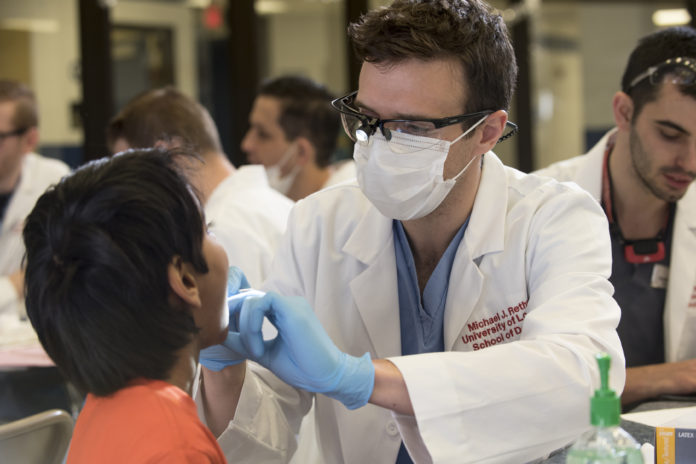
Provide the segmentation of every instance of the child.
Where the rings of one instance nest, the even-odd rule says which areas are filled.
[[[229,317],[225,302],[228,261],[224,250],[207,231],[200,202],[176,167],[177,158],[191,156],[184,153],[153,149],[135,150],[87,164],[43,194],[28,217],[25,228],[27,313],[45,350],[68,379],[88,396],[77,421],[67,460],[69,464],[165,462],[170,463],[225,463],[224,457],[213,435],[199,420],[190,393],[200,349],[224,341]]]

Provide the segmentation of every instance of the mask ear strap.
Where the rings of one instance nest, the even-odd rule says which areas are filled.
[[[451,179],[452,180],[456,182],[463,174],[469,168],[473,161],[483,155],[475,155],[460,172]]]
[[[295,139],[290,144],[280,160],[274,165],[278,166],[281,170],[285,166],[290,159],[294,156],[297,149],[297,144]]]
[[[450,144],[451,145],[457,142],[471,132],[484,121],[486,120],[489,115],[485,115],[480,119],[473,125],[463,133],[452,141]]]

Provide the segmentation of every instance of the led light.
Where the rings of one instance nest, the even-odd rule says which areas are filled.
[[[281,14],[287,13],[289,11],[289,7],[286,1],[278,0],[258,0],[254,2],[255,13],[260,16],[268,15]]]
[[[653,23],[657,26],[670,26],[683,25],[687,24],[691,21],[691,17],[687,9],[661,9],[655,11],[652,16]]]
[[[8,18],[4,19],[0,19],[0,29],[4,29],[26,31],[40,33],[54,33],[59,32],[60,28],[58,21],[51,19],[14,18]]]

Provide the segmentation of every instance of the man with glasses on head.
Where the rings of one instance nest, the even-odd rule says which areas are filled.
[[[253,360],[272,371],[247,369],[237,411],[225,408],[222,399],[205,392],[207,420],[231,419],[219,439],[229,458],[247,458],[244,440],[267,433],[268,448],[290,446],[299,420],[314,400],[314,437],[300,436],[300,448],[293,462],[376,463],[440,462],[517,463],[533,461],[574,440],[586,427],[589,417],[588,396],[600,380],[594,354],[605,350],[613,356],[612,385],[619,391],[624,381],[623,355],[615,328],[620,316],[608,279],[611,268],[609,233],[600,206],[583,190],[505,167],[491,150],[507,131],[507,113],[517,73],[514,55],[502,18],[479,0],[396,1],[391,6],[373,10],[348,28],[362,66],[358,91],[334,102],[355,145],[357,184],[334,187],[298,202],[290,216],[288,230],[265,286],[269,293],[232,305],[231,329],[225,344],[230,364],[243,357]],[[264,342],[260,332],[264,316],[278,328],[278,338]],[[284,419],[264,422],[254,418],[267,419],[281,410]],[[203,375],[224,376],[225,369]],[[316,457],[305,457],[313,445]],[[266,432],[271,422],[277,434]]]
[[[696,172],[696,32],[692,28],[679,27],[662,30],[642,38],[630,56],[622,80],[622,88],[613,98],[613,111],[616,127],[608,133],[585,155],[557,163],[538,173],[573,181],[590,192],[603,207],[610,224],[613,258],[611,281],[615,288],[614,296],[622,310],[618,331],[626,357],[627,376],[622,401],[625,407],[664,394],[689,395],[696,393],[696,234],[696,189],[693,183]]]
[[[48,186],[56,182],[69,172],[68,165],[58,160],[45,158],[33,152],[37,145],[39,136],[37,106],[33,92],[22,84],[8,80],[0,80],[0,314],[17,314],[23,311],[23,296],[24,274],[21,265],[24,249],[21,234],[25,218],[33,207],[35,202]]]

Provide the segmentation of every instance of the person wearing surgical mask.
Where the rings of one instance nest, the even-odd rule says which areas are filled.
[[[227,377],[226,371],[247,358],[264,368],[248,368],[242,382],[230,381],[223,394],[204,392],[207,418],[230,460],[253,462],[256,441],[279,451],[277,462],[318,463],[517,463],[538,461],[582,435],[588,422],[587,395],[600,382],[595,353],[606,352],[612,356],[611,387],[620,391],[624,381],[624,359],[616,328],[621,314],[608,280],[611,270],[611,249],[606,217],[593,197],[575,186],[524,173],[504,165],[492,149],[516,129],[507,119],[518,67],[503,18],[482,0],[400,0],[369,12],[347,28],[361,67],[358,89],[332,102],[353,145],[358,181],[328,188],[295,204],[288,220],[288,229],[261,295],[238,299],[230,306],[231,324],[226,341],[213,352],[201,354],[204,382]],[[265,319],[275,326],[279,335],[265,340],[261,328]],[[311,424],[294,440],[304,415]],[[274,416],[273,433],[259,420]],[[255,404],[253,409],[232,408],[237,404]]]
[[[211,229],[226,251],[229,262],[243,269],[249,282],[260,286],[269,272],[274,254],[281,240],[293,202],[270,187],[264,169],[259,166],[234,167],[223,150],[216,125],[208,111],[198,102],[173,87],[165,87],[149,90],[132,98],[111,120],[107,128],[107,140],[112,153],[135,148],[165,147],[172,148],[184,147],[196,153],[200,160],[184,168],[193,187],[200,193]]]
[[[318,190],[355,177],[355,167],[352,161],[331,162],[335,152],[340,129],[340,118],[330,105],[332,96],[325,87],[303,76],[283,76],[262,82],[249,117],[250,127],[242,140],[241,147],[250,163],[263,165],[266,169],[269,185],[295,202]]]

